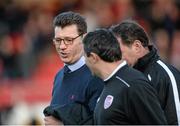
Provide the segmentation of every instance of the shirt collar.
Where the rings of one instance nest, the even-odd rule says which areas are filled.
[[[78,61],[73,64],[69,65],[67,64],[63,64],[65,65],[69,66],[68,67],[71,71],[71,72],[75,71],[80,68],[85,64],[85,57],[83,55]]]
[[[124,60],[123,62],[119,64],[113,72],[105,79],[104,80],[104,81],[108,81],[118,70],[127,64],[126,60],[125,62]]]

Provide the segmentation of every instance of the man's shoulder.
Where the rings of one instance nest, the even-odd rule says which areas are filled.
[[[127,66],[125,66],[124,69],[123,69],[119,71],[118,72],[117,74],[125,79],[130,80],[146,80],[146,78],[143,73],[131,67]]]
[[[63,67],[56,73],[55,78],[58,76],[62,76],[63,74],[63,68],[65,67]]]
[[[146,85],[146,84],[150,85],[150,83],[146,76],[141,72],[131,67],[127,66],[125,67],[124,68],[124,69],[118,71],[116,75],[114,77],[115,79],[120,81],[122,83],[128,87],[132,87],[131,86],[135,87],[141,85]]]
[[[98,77],[91,75],[90,82],[93,83],[104,83],[103,80]]]
[[[164,85],[168,85],[172,83],[171,81],[175,79],[178,84],[180,80],[180,74],[179,70],[174,67],[171,65],[162,61],[163,60],[157,60],[157,61],[153,63],[151,67],[146,69],[145,74],[148,78],[150,80],[151,80],[153,85],[157,85],[161,84]]]
[[[91,74],[91,72],[89,68],[88,68],[86,64],[83,65],[83,66],[78,69],[86,73]]]
[[[150,71],[148,72],[151,73],[155,75],[162,76],[167,76],[167,75],[169,72],[174,73],[178,73],[180,77],[180,73],[179,70],[178,70],[173,66],[167,63],[162,61],[163,60],[158,60],[152,64],[151,63],[151,67],[146,70]]]

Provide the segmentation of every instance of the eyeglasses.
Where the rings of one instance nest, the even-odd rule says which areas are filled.
[[[71,45],[75,39],[76,39],[82,35],[84,34],[80,34],[74,38],[66,37],[64,39],[60,38],[54,38],[53,41],[55,45],[60,45],[62,41],[63,41],[65,45]]]

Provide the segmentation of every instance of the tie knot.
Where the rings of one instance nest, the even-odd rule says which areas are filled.
[[[69,73],[71,71],[66,64],[64,67],[64,74]]]

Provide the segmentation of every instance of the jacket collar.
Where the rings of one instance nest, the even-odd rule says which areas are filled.
[[[118,70],[125,66],[126,64],[127,66],[127,62],[125,61],[123,61],[123,62],[119,64],[116,68],[117,69],[113,69],[115,70],[105,79],[104,80],[104,81],[108,81],[111,77],[112,79],[112,76],[116,74]]]
[[[159,59],[159,55],[157,53],[156,47],[155,49],[151,44],[150,46],[148,46],[150,52],[141,58],[137,60],[139,61],[134,65],[134,68],[140,70],[141,71],[145,69],[143,68],[145,68],[150,64],[153,62],[158,60]]]

